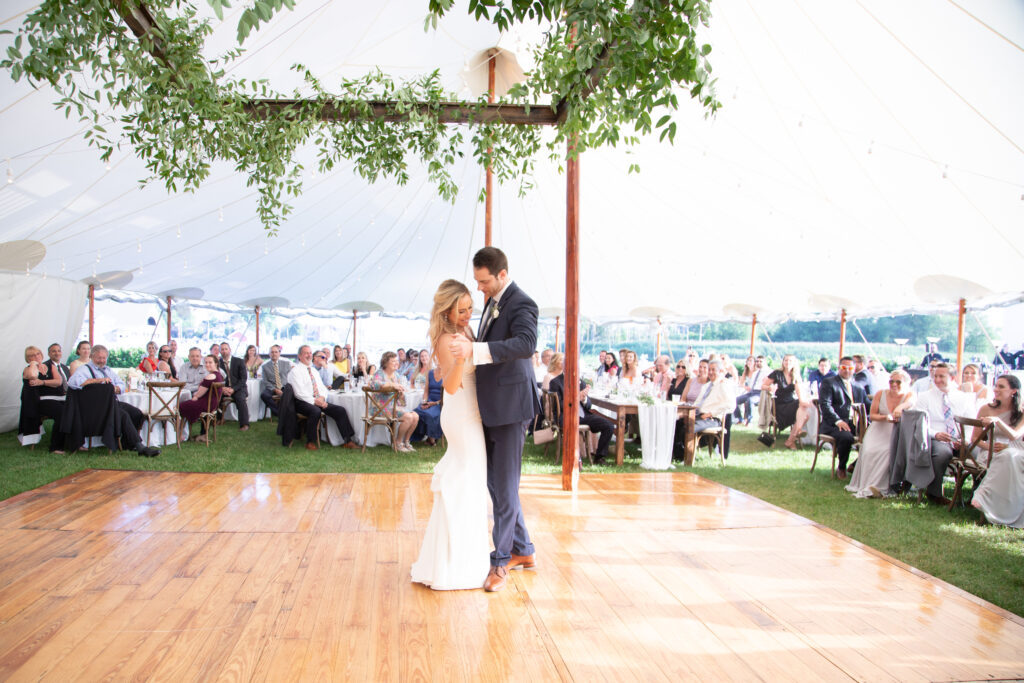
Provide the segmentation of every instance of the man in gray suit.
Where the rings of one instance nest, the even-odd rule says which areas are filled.
[[[261,400],[275,418],[279,413],[279,404],[282,388],[287,382],[288,375],[292,368],[292,364],[288,361],[281,358],[281,346],[273,345],[269,351],[270,359],[264,363],[261,369]]]

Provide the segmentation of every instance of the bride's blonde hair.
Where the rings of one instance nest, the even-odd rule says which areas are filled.
[[[430,319],[429,336],[431,347],[431,357],[438,361],[437,350],[440,338],[445,334],[454,334],[460,332],[455,325],[448,320],[449,313],[458,306],[459,300],[466,295],[471,295],[470,290],[461,282],[453,279],[449,279],[442,282],[435,294]],[[472,340],[472,334],[470,330],[465,331]]]

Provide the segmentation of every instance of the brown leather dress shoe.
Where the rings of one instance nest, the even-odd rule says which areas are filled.
[[[943,496],[937,496],[932,494],[926,493],[926,498],[933,503],[942,506],[949,506],[951,503],[950,499]]]
[[[311,442],[307,442],[305,448],[312,451],[318,450],[318,446],[315,443]]]
[[[535,558],[533,554],[525,556],[523,556],[512,554],[505,568],[509,570],[524,569],[535,569]]]
[[[485,591],[492,592],[499,591],[505,587],[508,574],[507,568],[503,566],[492,566],[486,578],[483,586]]]
[[[342,448],[351,449],[356,449],[360,448],[358,444],[357,444],[353,441],[349,441],[341,445]]]

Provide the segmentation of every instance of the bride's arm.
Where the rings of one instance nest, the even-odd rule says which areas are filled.
[[[437,352],[440,372],[444,389],[449,395],[454,395],[462,385],[462,372],[465,361],[464,357],[456,358],[451,349],[451,342],[454,336],[446,334],[439,339]]]
[[[996,432],[1001,432],[1007,436],[1010,440],[1017,440],[1024,437],[1024,417],[1015,428],[1007,423],[997,416],[994,416],[988,419],[990,422],[994,423]]]

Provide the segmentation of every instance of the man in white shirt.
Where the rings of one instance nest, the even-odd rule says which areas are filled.
[[[189,350],[188,359],[188,363],[179,369],[178,374],[178,379],[185,382],[184,389],[190,391],[193,396],[207,373],[202,361],[202,355],[199,347],[193,347]]]
[[[926,490],[929,500],[947,506],[950,501],[943,496],[942,482],[945,471],[954,454],[954,450],[959,448],[959,430],[955,422],[954,417],[975,417],[977,413],[973,396],[960,392],[952,386],[950,366],[942,361],[931,367],[933,387],[918,395],[914,405],[915,409],[926,413],[929,420],[930,454],[934,476]],[[894,464],[894,469],[906,468],[906,464],[899,458]]]
[[[694,403],[697,408],[697,418],[694,424],[694,433],[698,435],[703,431],[724,426],[721,417],[726,416],[727,423],[736,407],[736,388],[735,383],[725,378],[721,361],[713,360],[708,363],[708,382],[701,389]],[[723,456],[728,457],[728,430],[731,424],[726,424],[726,437],[724,441]]]
[[[342,406],[326,403],[327,390],[319,373],[311,365],[313,354],[309,345],[303,345],[299,349],[297,358],[298,362],[289,373],[288,382],[293,388],[296,412],[307,417],[307,450],[317,450],[317,431],[321,414],[325,413],[336,422],[339,431],[345,440],[344,448],[359,448],[352,440],[355,434],[346,411]]]
[[[736,398],[737,406],[733,416],[735,421],[743,419],[745,424],[749,425],[752,419],[752,410],[753,402],[759,399],[764,381],[769,376],[769,369],[765,367],[765,359],[763,355],[758,355],[755,359],[755,367],[754,372],[739,389],[742,393]],[[742,408],[743,415],[739,414]]]

